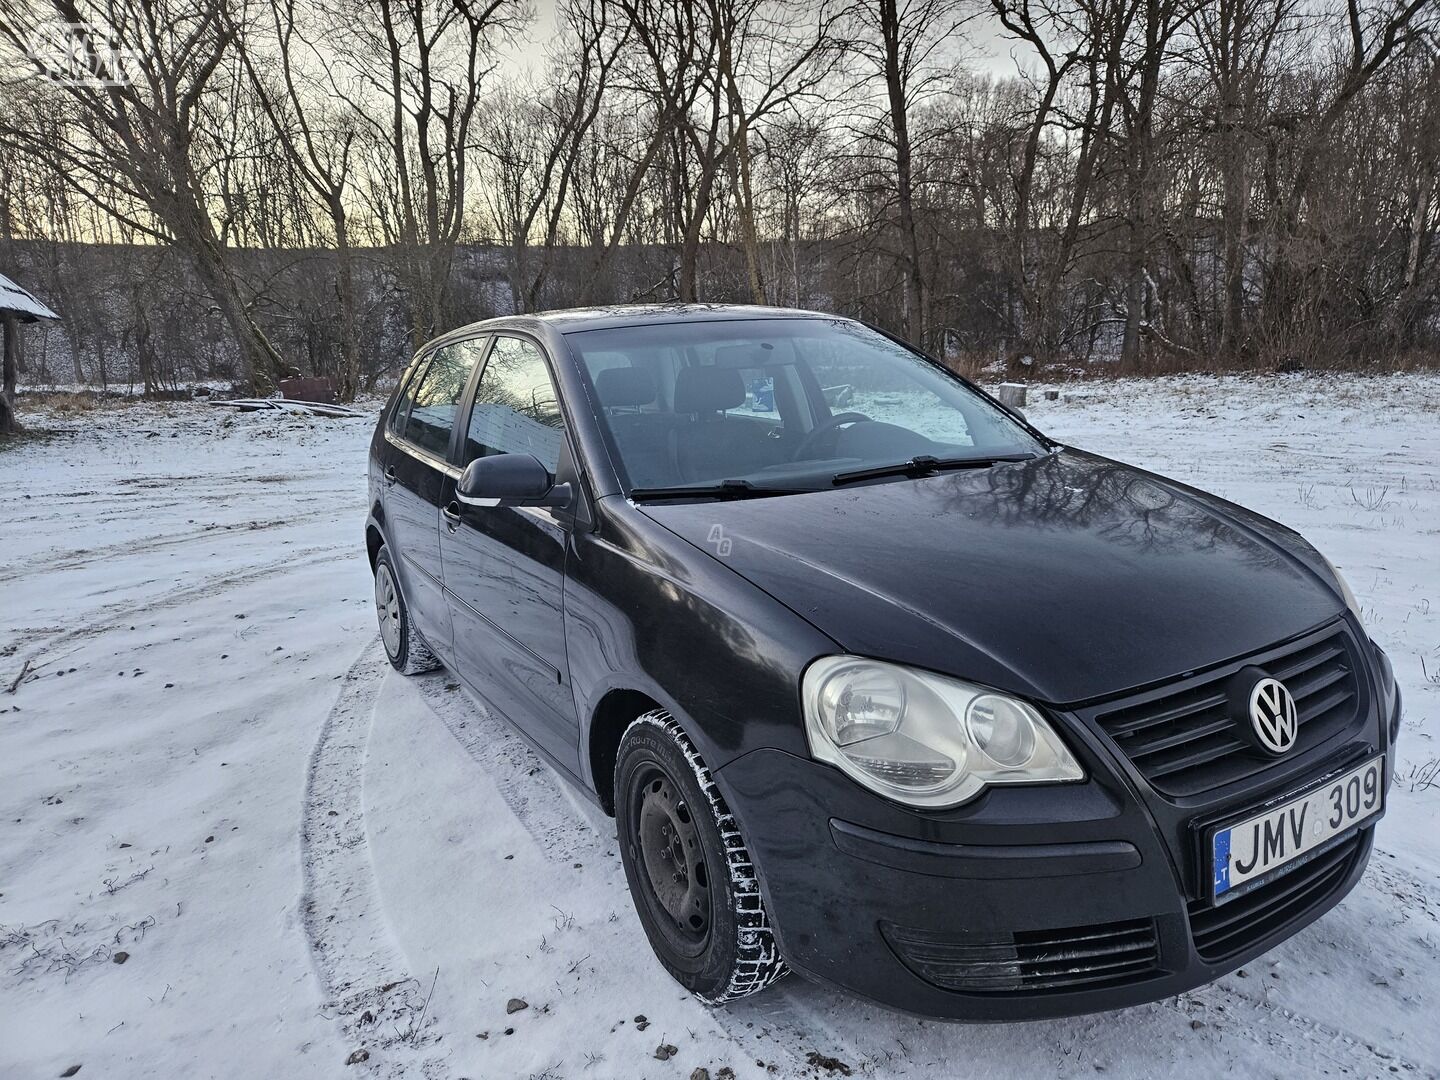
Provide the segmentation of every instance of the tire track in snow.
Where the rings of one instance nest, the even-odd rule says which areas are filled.
[[[56,646],[83,639],[114,629],[117,620],[135,615],[184,606],[190,602],[212,596],[217,592],[298,568],[353,554],[352,548],[332,544],[312,547],[289,552],[282,558],[269,560],[196,580],[192,584],[178,588],[168,588],[160,597],[154,595],[116,602],[93,609],[91,618],[79,624],[56,630],[26,631],[23,627],[17,630],[28,649],[19,659],[21,665],[27,658],[38,669],[45,654]],[[140,584],[164,584],[157,579]]]
[[[397,946],[388,938],[369,856],[361,788],[368,735],[376,697],[388,667],[377,637],[370,642],[342,679],[340,692],[322,727],[309,762],[301,830],[301,851],[305,885],[301,900],[302,917],[315,965],[329,998],[339,1001],[362,988],[411,978]]]
[[[181,533],[141,539],[65,553],[53,559],[54,551],[38,553],[34,558],[23,562],[0,565],[0,576],[25,572],[37,576],[69,572],[92,564],[145,555],[204,542],[213,542],[230,534],[247,535],[298,526],[322,519],[333,519],[349,507],[337,507],[268,520],[221,523]],[[155,508],[151,503],[143,509],[152,512]]]
[[[1189,1014],[1203,1014],[1209,1024],[1222,1029],[1227,1044],[1237,1039],[1263,1047],[1293,1070],[1289,1075],[1322,1075],[1321,1063],[1328,1063],[1345,1074],[1363,1077],[1387,1075],[1437,1076],[1436,1067],[1411,1061],[1392,1050],[1287,1007],[1245,995],[1217,982],[1176,1000],[1174,1006]]]
[[[430,1076],[437,1062],[419,1060],[420,1051],[434,1041],[433,1012],[427,1024],[428,986],[415,978],[387,924],[370,857],[363,797],[363,778],[369,734],[380,688],[390,669],[377,634],[343,677],[339,693],[321,729],[308,764],[300,833],[303,890],[300,900],[300,915],[313,965],[326,997],[326,1014],[340,1022],[348,1037],[368,1053],[367,1069],[388,1076],[414,1075],[412,1068]]]
[[[1365,875],[1373,886],[1398,901],[1398,911],[1407,917],[1414,916],[1427,920],[1431,923],[1440,923],[1440,916],[1432,905],[1437,891],[1437,881],[1427,881],[1398,863],[1396,855],[1377,844]]]

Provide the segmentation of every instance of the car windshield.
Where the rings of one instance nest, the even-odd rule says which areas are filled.
[[[725,485],[716,495],[785,494],[851,482],[857,471],[871,469],[899,478],[953,465],[1036,456],[1047,449],[1019,423],[943,368],[880,334],[850,321],[817,318],[684,322],[574,332],[566,340],[589,374],[601,418],[609,433],[628,490],[639,496],[662,489]]]

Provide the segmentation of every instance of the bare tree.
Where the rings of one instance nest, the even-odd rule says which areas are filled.
[[[267,0],[264,14],[252,22],[237,22],[235,36],[238,53],[252,89],[269,123],[270,132],[329,217],[335,260],[335,290],[340,316],[340,347],[343,363],[339,389],[342,400],[351,400],[361,384],[354,252],[350,221],[358,148],[356,116],[336,103],[329,93],[330,58],[322,46],[324,29],[308,25],[294,0]]]
[[[613,66],[628,37],[623,33],[611,34],[608,6],[600,0],[566,0],[559,14],[563,24],[562,35],[551,53],[545,87],[506,89],[492,96],[481,118],[477,149],[490,164],[483,188],[493,216],[512,252],[511,295],[515,311],[533,311],[541,307],[541,294],[550,273],[575,178],[588,138],[601,112]],[[532,250],[538,238],[539,251],[532,261]]]
[[[355,118],[370,129],[370,148],[381,155],[369,194],[409,300],[412,343],[417,348],[444,325],[454,253],[465,228],[471,169],[472,129],[498,41],[521,26],[527,13],[518,0],[349,0],[332,12],[344,29],[337,43],[345,77],[332,80],[332,91],[353,109]]]
[[[881,160],[890,174],[882,213],[887,219],[892,209],[898,239],[891,247],[904,284],[899,325],[906,336],[918,343],[926,339],[930,285],[926,279],[924,254],[918,217],[922,185],[918,177],[914,117],[924,100],[938,92],[949,75],[945,65],[935,62],[939,51],[959,30],[954,6],[939,0],[877,0],[855,6],[856,34],[849,47],[862,63],[863,81],[855,92],[864,96],[872,79],[878,82],[882,96],[878,119],[861,95],[858,112],[863,121],[853,128],[861,143],[860,158]]]
[[[1440,259],[1437,255],[1436,235],[1440,230],[1440,47],[1413,47],[1405,62],[1413,77],[1400,82],[1403,90],[1392,99],[1396,118],[1396,162],[1398,175],[1408,178],[1404,207],[1407,212],[1402,234],[1405,238],[1402,274],[1384,321],[1385,329],[1397,348],[1408,347],[1426,298],[1433,298],[1440,284]]]
[[[834,30],[840,14],[823,4],[808,11],[802,32],[790,32],[776,10],[757,0],[708,0],[704,5],[676,5],[657,0],[618,0],[639,52],[632,78],[654,97],[661,122],[673,125],[672,168],[690,172],[672,204],[681,231],[677,292],[679,300],[698,300],[698,260],[705,225],[718,195],[717,180],[736,155],[735,192],[741,205],[742,235],[752,300],[764,303],[752,198],[747,195],[750,131],[772,113],[814,92],[829,74],[836,55]]]
[[[1106,68],[1114,84],[1117,101],[1117,122],[1110,134],[1118,138],[1118,157],[1123,178],[1123,220],[1126,246],[1122,305],[1124,332],[1120,358],[1123,366],[1133,368],[1139,364],[1142,335],[1158,338],[1150,311],[1154,248],[1160,226],[1160,202],[1166,183],[1164,154],[1172,133],[1162,129],[1161,74],[1172,53],[1172,43],[1190,17],[1194,0],[1123,0],[1114,20],[1105,27]]]
[[[1094,6],[1049,4],[1041,0],[990,0],[1002,30],[1029,49],[1038,63],[1035,75],[1022,69],[1021,80],[1030,90],[1029,100],[1021,106],[1021,148],[1012,175],[1014,207],[1010,222],[1008,242],[1012,281],[1020,296],[1019,352],[1048,359],[1067,348],[1071,334],[1065,322],[1059,284],[1067,270],[1089,202],[1091,181],[1114,114],[1115,83],[1105,77],[1100,54],[1106,22],[1120,16],[1123,9],[1104,0]],[[1034,215],[1036,179],[1047,132],[1057,125],[1079,131],[1079,146],[1074,158],[1063,228],[1059,243],[1052,246],[1038,241],[1044,231]],[[1064,93],[1072,73],[1080,71],[1086,76],[1077,111],[1066,116]]]
[[[777,117],[757,131],[764,178],[778,207],[779,224],[766,231],[774,239],[770,246],[773,264],[770,276],[778,299],[782,296],[791,306],[800,307],[808,293],[807,283],[801,279],[809,276],[802,255],[802,242],[816,238],[814,223],[824,215],[818,210],[808,215],[824,186],[824,164],[835,149],[821,120],[792,110]]]
[[[53,0],[44,6],[19,0],[0,0],[0,34],[21,52],[55,20],[74,27],[72,46],[84,51],[97,78],[56,84],[53,105],[63,120],[39,131],[8,112],[0,115],[0,138],[45,161],[79,191],[136,231],[182,250],[238,341],[249,378],[264,382],[277,377],[284,363],[254,317],[210,211],[214,162],[225,160],[231,149],[213,140],[217,101],[234,75],[231,28],[224,17],[223,0],[101,0],[83,9],[72,0]],[[122,71],[115,57],[117,40],[129,59]],[[106,27],[115,40],[107,40],[103,32],[84,27]]]
[[[1220,217],[1223,245],[1224,285],[1218,348],[1230,356],[1247,347],[1243,340],[1245,288],[1244,278],[1255,147],[1262,146],[1266,128],[1272,121],[1267,83],[1273,79],[1273,65],[1284,60],[1280,53],[1286,39],[1300,30],[1295,0],[1217,0],[1215,4],[1197,6],[1194,15],[1195,50],[1211,96],[1208,121],[1222,187]]]
[[[1437,14],[1430,0],[1387,0],[1371,7],[1349,0],[1341,20],[1346,47],[1340,58],[1337,76],[1322,88],[1320,98],[1306,114],[1292,118],[1293,133],[1284,133],[1296,163],[1285,181],[1273,173],[1269,179],[1270,213],[1266,226],[1273,253],[1263,304],[1262,320],[1268,333],[1284,340],[1304,333],[1296,318],[1308,309],[1301,297],[1303,272],[1300,236],[1305,221],[1304,210],[1323,160],[1332,149],[1330,137],[1356,100],[1396,56],[1411,44],[1418,44],[1435,30]]]

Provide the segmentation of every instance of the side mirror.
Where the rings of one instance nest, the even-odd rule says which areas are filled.
[[[552,475],[540,461],[531,454],[511,453],[477,458],[470,462],[457,482],[456,497],[459,502],[470,506],[499,507],[529,506],[563,508],[571,504],[573,495],[570,483],[556,485]]]

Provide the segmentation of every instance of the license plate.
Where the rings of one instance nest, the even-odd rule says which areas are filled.
[[[1211,833],[1212,873],[1212,900],[1218,903],[1234,898],[1274,876],[1304,862],[1328,842],[1383,812],[1383,757],[1377,757],[1359,766],[1330,778],[1303,793],[1238,822],[1219,827]]]

